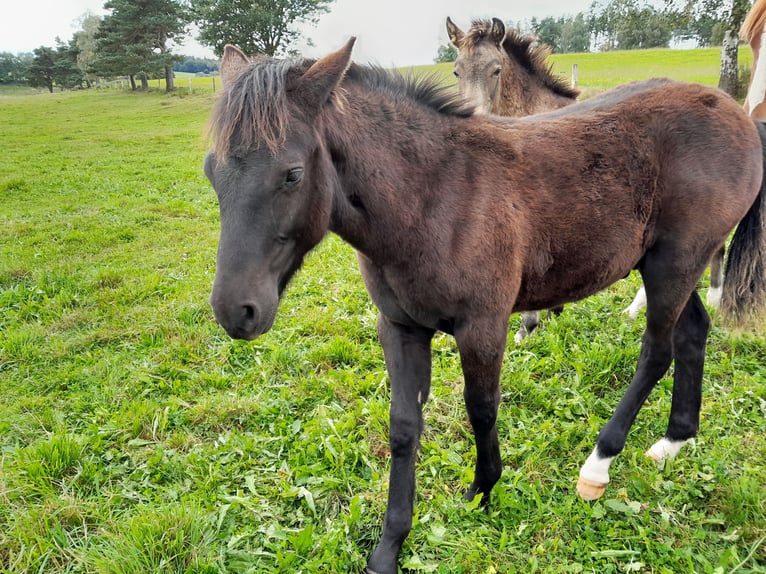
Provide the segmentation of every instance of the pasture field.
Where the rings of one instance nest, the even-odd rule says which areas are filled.
[[[286,293],[273,331],[252,343],[231,341],[216,324],[206,301],[213,277],[218,228],[215,195],[201,173],[205,126],[213,95],[98,91],[0,97],[0,550],[0,573],[192,574],[361,572],[380,533],[387,490],[388,384],[375,330],[376,312],[364,290],[352,249],[331,235],[312,253]],[[426,427],[417,471],[418,487],[414,528],[403,549],[401,563],[406,571],[449,573],[766,573],[766,342],[762,331],[741,334],[723,327],[715,314],[708,345],[701,427],[698,438],[675,459],[658,467],[642,454],[665,430],[673,380],[664,377],[639,415],[623,454],[612,464],[612,482],[603,500],[586,504],[574,493],[577,473],[634,372],[644,316],[631,323],[622,313],[640,283],[635,274],[597,296],[569,306],[519,347],[509,341],[503,373],[499,426],[504,472],[486,512],[459,499],[472,478],[473,442],[462,399],[462,377],[452,337],[435,338],[432,396],[425,409]],[[620,83],[628,67],[619,54],[594,55],[604,85]],[[581,84],[590,77],[580,59]]]
[[[554,72],[571,81],[572,65],[578,64],[578,83],[585,97],[629,81],[654,77],[669,77],[681,80],[698,82],[715,86],[718,82],[720,63],[720,48],[707,48],[692,50],[654,49],[601,53],[555,54],[550,57]],[[212,94],[221,89],[220,77],[196,77],[190,74],[178,73],[175,81],[177,90],[185,94]],[[434,74],[448,83],[454,84],[453,63],[413,66],[415,73]],[[740,66],[749,68],[752,61],[752,52],[748,46],[742,46],[739,51],[738,62]],[[164,80],[150,80],[150,89],[164,90]]]

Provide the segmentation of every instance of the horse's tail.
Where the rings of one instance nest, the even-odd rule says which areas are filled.
[[[764,162],[764,174],[758,195],[747,213],[738,225],[730,246],[725,274],[721,304],[721,311],[724,317],[740,325],[757,316],[766,309],[766,124],[756,121],[762,145]]]

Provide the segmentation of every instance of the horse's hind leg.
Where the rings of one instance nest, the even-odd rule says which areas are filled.
[[[693,292],[677,324],[673,334],[674,372],[674,380],[671,411],[665,437],[653,445],[646,454],[657,461],[675,456],[683,445],[698,432],[702,392],[702,383],[707,336],[710,324],[709,317],[697,293]]]
[[[378,333],[383,348],[391,386],[390,431],[391,464],[388,500],[381,538],[368,564],[368,572],[380,574],[397,574],[397,558],[402,545],[411,528],[415,490],[415,463],[423,426],[422,409],[430,391],[431,363],[431,341],[434,331],[406,326],[391,321],[381,314],[378,321]]]
[[[522,313],[522,322],[514,337],[515,344],[520,344],[525,338],[533,333],[539,325],[540,321],[540,311],[531,311]],[[559,315],[563,312],[564,306],[559,306],[548,310],[546,317],[546,319],[550,319],[552,315]]]
[[[725,244],[716,253],[711,261],[710,270],[710,287],[707,293],[706,301],[708,305],[717,309],[720,305],[724,275]]]
[[[522,313],[522,320],[519,328],[514,337],[515,344],[519,344],[538,327],[540,320],[540,315],[539,311],[530,311]]]
[[[704,269],[679,269],[677,264],[684,259],[670,257],[666,252],[664,259],[657,255],[646,258],[642,271],[648,301],[646,330],[644,334],[636,372],[630,385],[614,413],[599,434],[595,448],[582,467],[577,487],[579,495],[587,500],[594,500],[602,495],[609,480],[608,470],[613,458],[623,450],[629,430],[642,405],[657,382],[667,371],[673,358],[674,329],[684,307],[691,304],[690,295],[693,291],[697,279]]]

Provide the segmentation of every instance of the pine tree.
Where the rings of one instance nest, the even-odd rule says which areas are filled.
[[[188,22],[188,12],[177,0],[107,0],[103,7],[112,12],[105,17],[96,36],[96,57],[92,65],[93,70],[102,75],[128,75],[135,90],[135,75],[141,77],[142,89],[148,89],[148,79],[150,75],[163,74],[166,80],[166,90],[170,91],[174,89],[172,69],[173,62],[179,58],[171,52],[169,44],[170,40],[180,40],[185,35]]]

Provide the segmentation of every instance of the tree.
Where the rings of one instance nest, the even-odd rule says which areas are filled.
[[[135,4],[144,4],[140,12],[142,24],[151,44],[153,55],[152,59],[155,65],[161,66],[164,71],[166,86],[166,91],[172,91],[174,87],[174,78],[172,69],[174,62],[181,59],[172,53],[168,41],[180,39],[186,34],[186,27],[190,21],[191,15],[186,8],[174,0],[138,0]]]
[[[590,49],[590,32],[584,13],[578,13],[575,17],[568,16],[556,18],[547,17],[539,21],[534,17],[530,22],[530,27],[539,42],[548,45],[555,53],[586,52]]]
[[[180,39],[186,32],[189,15],[185,8],[175,0],[108,0],[103,6],[112,12],[103,19],[96,37],[96,57],[91,67],[93,71],[102,75],[128,75],[135,90],[135,76],[140,75],[143,90],[148,88],[148,77],[152,74],[164,73],[166,81],[166,91],[174,89],[172,69],[173,62],[179,58],[171,53],[168,44],[170,40]]]
[[[439,46],[436,57],[434,60],[435,63],[442,63],[455,62],[457,58],[458,52],[454,45],[450,44]]]
[[[564,20],[563,18],[556,19],[552,17],[546,17],[538,22],[536,18],[532,18],[531,25],[533,31],[539,42],[548,46],[555,52],[561,52],[561,41],[562,27]]]
[[[148,46],[137,44],[132,36],[127,18],[123,16],[119,3],[107,2],[105,8],[113,10],[111,14],[105,16],[95,36],[96,44],[95,57],[89,68],[89,72],[102,77],[110,77],[124,75],[128,75],[132,90],[136,89],[136,76],[140,75],[142,82],[142,89],[148,89],[148,82],[146,76],[150,53]]]
[[[197,74],[201,73],[208,74],[215,72],[219,69],[219,60],[210,58],[204,58],[185,56],[174,64],[173,70],[177,72],[185,72]]]
[[[721,51],[721,62],[720,75],[718,87],[733,96],[737,96],[739,91],[738,64],[738,53],[739,31],[750,6],[749,0],[731,0],[728,15],[726,19],[727,27],[725,31]]]
[[[55,70],[56,54],[54,50],[49,47],[42,46],[33,50],[34,56],[29,72],[29,82],[32,87],[47,88],[52,94],[53,90]]]
[[[590,32],[586,21],[585,16],[582,12],[577,14],[574,18],[567,19],[562,23],[561,30],[560,45],[562,53],[585,52],[589,51],[591,41]]]
[[[81,71],[85,80],[89,87],[95,79],[90,72],[96,57],[97,42],[96,38],[101,22],[101,18],[88,11],[80,19],[80,30],[74,33],[73,40],[79,51],[77,58],[77,66]]]
[[[14,54],[9,52],[2,52],[0,55],[0,84],[20,84],[28,81],[28,73],[33,61],[33,55],[29,53]]]
[[[603,5],[596,1],[592,3],[589,13],[589,26],[596,38],[597,45],[604,50],[661,47],[667,46],[673,34],[672,22],[664,11],[660,11],[650,4],[639,5],[638,0],[610,0]]]
[[[682,40],[694,40],[699,47],[705,47],[720,44],[723,37],[723,23],[727,16],[725,0],[665,0],[664,13],[669,20],[674,31],[674,36]]]
[[[641,49],[663,47],[668,47],[673,34],[669,21],[665,15],[651,6],[638,7],[633,5],[626,10],[617,26],[616,36],[619,49]]]
[[[193,17],[200,30],[198,39],[202,44],[212,47],[216,55],[221,57],[225,44],[235,44],[246,53],[273,56],[286,52],[302,35],[295,25],[301,23],[316,23],[320,15],[329,11],[329,5],[335,0],[190,0]]]
[[[76,45],[74,39],[68,44],[63,43],[61,40],[57,39],[58,44],[56,49],[53,76],[55,84],[61,89],[70,89],[81,86],[83,81],[83,75],[77,64],[79,50]]]

